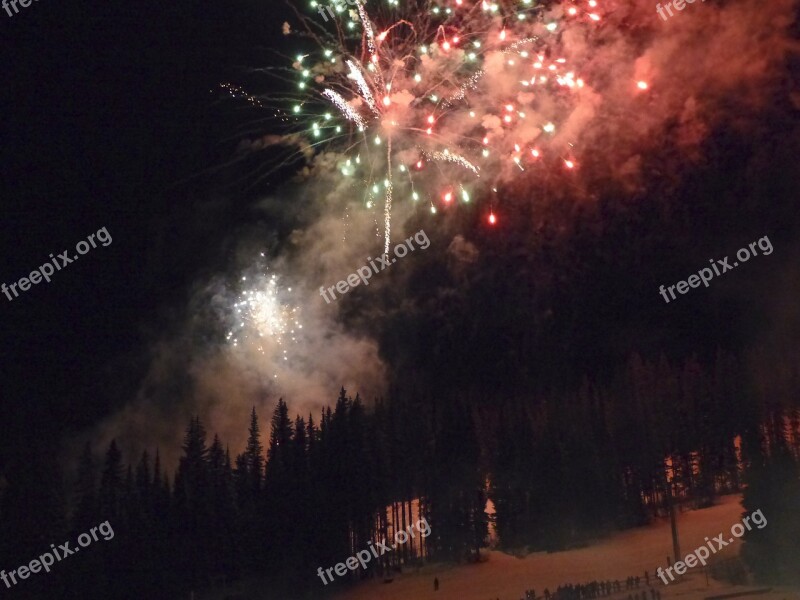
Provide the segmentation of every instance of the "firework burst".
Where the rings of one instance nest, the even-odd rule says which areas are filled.
[[[241,276],[242,289],[228,311],[231,325],[226,337],[229,344],[234,348],[245,348],[259,353],[273,360],[289,361],[291,347],[299,342],[303,326],[300,320],[300,308],[290,304],[292,287],[280,287],[280,278],[274,274],[259,273],[253,276]]]
[[[579,54],[574,62],[564,38],[588,40],[602,24],[604,18],[596,0],[545,6],[526,0],[517,3],[455,0],[439,5],[421,1],[403,5],[395,0],[369,11],[360,0],[334,1],[329,8],[337,17],[326,25],[310,17],[300,17],[306,31],[297,34],[318,44],[316,51],[297,55],[293,63],[298,95],[285,111],[293,116],[295,126],[306,134],[315,147],[339,154],[338,168],[342,176],[350,180],[367,210],[383,205],[384,252],[389,252],[392,206],[394,200],[428,203],[432,212],[486,195],[502,181],[534,169],[545,175],[555,169],[573,173],[577,165],[578,142],[558,128],[570,118],[582,94],[593,92],[581,69],[590,57]],[[490,225],[498,222],[493,207],[485,215]],[[310,7],[323,13],[327,9],[313,0]],[[454,197],[450,190],[462,190]]]

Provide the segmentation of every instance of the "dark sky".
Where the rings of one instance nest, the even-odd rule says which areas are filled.
[[[21,435],[80,429],[115,408],[108,401],[112,389],[133,391],[145,365],[142,352],[157,331],[168,328],[185,302],[189,283],[219,262],[219,241],[245,219],[247,194],[224,186],[221,178],[195,176],[228,159],[236,142],[225,142],[245,116],[217,103],[219,82],[246,79],[244,69],[273,60],[267,46],[280,47],[283,4],[272,2],[187,2],[135,3],[38,0],[10,18],[0,11],[3,44],[2,157],[3,260],[0,278],[7,284],[27,275],[46,260],[106,226],[114,243],[96,249],[11,302],[0,295],[2,450]],[[592,341],[603,337],[624,356],[631,349],[655,350],[666,340],[683,349],[713,331],[717,336],[702,348],[757,339],[756,335],[727,334],[721,327],[763,292],[753,282],[734,292],[721,283],[712,304],[702,304],[698,292],[676,313],[668,313],[656,291],[657,283],[671,284],[704,266],[706,254],[721,256],[762,235],[773,234],[776,262],[753,277],[774,282],[796,251],[780,252],[779,243],[794,239],[791,162],[793,147],[780,144],[757,155],[769,168],[749,180],[763,183],[763,189],[737,189],[754,150],[718,136],[718,155],[675,190],[677,218],[661,228],[659,211],[611,219],[606,235],[580,237],[572,251],[590,263],[559,294],[583,297],[565,342],[606,357],[608,348]],[[488,243],[486,275],[470,281],[477,293],[452,316],[455,330],[477,315],[504,315],[488,321],[486,336],[476,336],[473,343],[502,364],[502,346],[520,322],[505,306],[518,292],[509,275],[520,264],[514,254],[530,232],[508,226],[499,241]],[[435,332],[440,305],[420,321],[389,323],[382,338],[392,359],[406,343],[401,334],[415,325]],[[759,138],[770,139],[770,130],[786,131],[793,109],[779,109]],[[454,377],[465,368],[473,347],[460,348],[449,365]],[[405,364],[431,364],[434,339]],[[634,239],[621,262],[613,257],[637,226],[648,232]],[[737,333],[763,325],[759,315],[737,321]],[[751,200],[733,212],[724,206],[736,193]],[[593,327],[583,328],[581,320],[588,314],[602,315]],[[564,337],[552,330],[542,343],[557,344]],[[637,273],[636,284],[626,293],[630,273]],[[548,302],[564,305],[556,293]],[[411,293],[428,294],[424,284]]]
[[[78,426],[107,409],[91,390],[99,373],[112,360],[122,360],[142,346],[144,330],[160,308],[181,297],[227,215],[195,215],[191,208],[196,187],[180,183],[213,164],[226,123],[214,118],[215,86],[250,60],[241,51],[257,47],[257,38],[277,21],[267,8],[238,2],[170,2],[150,3],[38,1],[11,17],[0,14],[3,44],[2,135],[3,279],[7,284],[25,276],[54,254],[69,248],[105,226],[114,240],[57,273],[49,284],[39,284],[11,302],[2,297],[2,388],[4,428],[9,434],[38,415],[56,423]],[[194,224],[206,217],[207,227],[182,227],[193,214]]]

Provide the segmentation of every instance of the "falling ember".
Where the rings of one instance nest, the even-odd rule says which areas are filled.
[[[644,90],[648,89],[649,86],[648,85],[645,81],[640,81],[636,84],[639,89]]]
[[[573,161],[569,160],[565,160],[564,162],[566,167],[569,169],[573,169],[574,167],[575,166]]]
[[[495,224],[497,219],[493,212],[491,212],[488,218],[488,222],[493,225]]]

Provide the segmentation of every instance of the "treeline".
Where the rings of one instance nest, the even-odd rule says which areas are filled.
[[[195,416],[188,425],[174,478],[164,470],[157,451],[126,465],[114,441],[98,465],[88,444],[72,484],[63,484],[55,464],[37,452],[9,472],[0,507],[0,557],[8,568],[30,561],[54,543],[72,538],[107,519],[115,529],[115,539],[87,549],[44,577],[30,579],[13,590],[21,597],[37,597],[39,586],[52,585],[61,598],[174,598],[193,590],[224,587],[257,573],[281,599],[329,591],[317,577],[317,567],[328,568],[425,516],[433,532],[426,538],[418,537],[339,581],[386,576],[424,560],[473,561],[491,537],[503,548],[558,549],[581,543],[607,532],[644,523],[666,511],[669,502],[698,507],[710,505],[716,495],[740,490],[746,482],[745,505],[748,510],[762,509],[770,525],[745,536],[745,556],[759,577],[771,580],[792,578],[788,560],[797,558],[800,521],[794,514],[800,498],[800,417],[796,393],[800,372],[790,355],[754,354],[740,360],[722,354],[708,367],[692,359],[677,367],[663,359],[652,363],[633,356],[626,368],[602,384],[585,382],[570,393],[543,395],[535,399],[400,393],[367,409],[359,398],[350,399],[343,389],[333,407],[324,409],[318,425],[312,416],[291,418],[287,404],[279,399],[263,440],[258,416],[253,409],[245,451],[236,455]]]

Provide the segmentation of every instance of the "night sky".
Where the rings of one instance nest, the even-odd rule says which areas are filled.
[[[2,14],[4,49],[2,150],[4,241],[2,281],[10,283],[38,267],[45,259],[105,226],[114,240],[10,302],[3,297],[3,446],[18,436],[78,433],[106,418],[134,397],[152,363],[152,344],[180,333],[191,316],[196,285],[229,268],[238,232],[257,222],[278,251],[294,229],[307,227],[316,218],[310,192],[295,183],[283,193],[284,213],[259,202],[288,179],[292,170],[256,181],[274,159],[269,149],[227,168],[240,140],[271,132],[252,109],[221,100],[218,84],[229,80],[263,94],[281,91],[252,69],[279,64],[292,49],[279,27],[292,11],[273,2],[118,4],[53,3],[41,0],[10,18]],[[642,187],[634,190],[604,170],[603,159],[586,160],[586,186],[576,194],[557,190],[558,181],[540,189],[552,199],[540,205],[529,201],[532,188],[518,181],[504,186],[506,217],[491,231],[477,212],[435,223],[416,216],[409,222],[428,228],[435,250],[397,275],[395,289],[377,289],[372,299],[355,292],[337,318],[342,325],[377,340],[381,358],[390,363],[387,385],[409,373],[442,386],[515,389],[518,385],[566,386],[584,376],[605,377],[632,354],[711,357],[718,348],[743,349],[798,329],[793,262],[797,259],[796,95],[790,95],[796,71],[790,61],[763,85],[758,114],[731,98],[722,121],[709,123],[694,155],[681,153],[679,124],[639,152]],[[765,234],[776,250],[668,305],[658,294],[658,285],[670,285]],[[480,258],[462,274],[449,267],[444,251],[459,234],[480,250]],[[397,310],[397,295],[407,298],[406,310]]]

